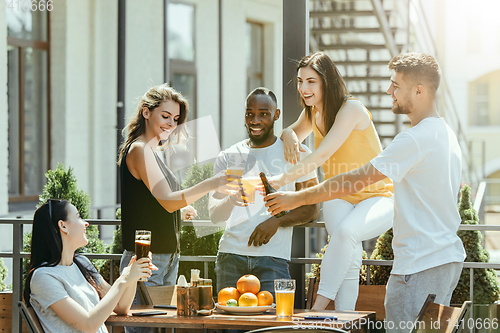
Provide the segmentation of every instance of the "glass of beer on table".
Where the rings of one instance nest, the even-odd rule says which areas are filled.
[[[294,303],[295,287],[296,287],[294,279],[274,279],[274,284],[276,300],[276,311],[277,317],[291,317],[293,314]]]
[[[136,230],[135,235],[135,253],[137,257],[136,259],[139,260],[139,259],[148,257],[149,251],[150,253],[151,237],[151,231],[147,230]],[[142,281],[147,281],[147,279],[145,278],[139,280]]]

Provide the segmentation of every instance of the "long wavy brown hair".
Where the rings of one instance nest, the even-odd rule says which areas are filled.
[[[179,104],[180,108],[180,113],[176,128],[171,134],[165,143],[163,143],[163,148],[167,148],[172,141],[180,142],[182,138],[187,138],[188,134],[185,126],[181,125],[185,123],[189,109],[188,101],[178,92],[166,83],[154,87],[147,91],[142,97],[137,107],[134,115],[126,127],[122,131],[123,136],[126,138],[120,149],[118,164],[120,165],[125,151],[130,144],[140,136],[145,133],[146,123],[143,114],[143,108],[146,107],[151,111],[158,107],[162,102],[171,100]]]
[[[337,114],[345,99],[349,94],[343,78],[332,60],[323,52],[317,52],[301,59],[297,65],[297,73],[300,68],[307,67],[312,68],[320,77],[322,81],[323,105],[322,120],[327,134],[333,125]],[[312,122],[312,112],[311,107],[306,105],[303,99],[299,96],[302,104],[306,112],[307,119]]]

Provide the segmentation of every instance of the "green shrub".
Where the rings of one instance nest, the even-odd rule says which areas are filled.
[[[392,228],[379,237],[374,250],[370,258],[376,260],[394,260],[391,242],[393,237]],[[370,285],[385,285],[389,277],[392,266],[370,266]],[[359,284],[362,285],[367,285],[367,266],[361,265]],[[315,277],[319,282],[320,274],[321,264],[311,264],[311,275]],[[321,250],[321,252],[316,254],[316,258],[322,259],[331,237],[329,235],[327,243]],[[367,253],[363,250],[362,258],[367,260]]]
[[[500,288],[494,269],[475,269],[474,271],[474,303],[479,304],[490,304],[500,299]],[[463,243],[467,256],[465,262],[489,262],[489,254],[487,250],[482,247],[481,242],[482,237],[481,232],[476,230],[466,231],[461,230],[457,232]],[[470,198],[471,189],[468,185],[464,185],[461,190],[461,197],[458,207],[462,224],[477,225],[479,220],[476,212],[472,206]],[[470,269],[463,268],[458,284],[452,296],[451,303],[456,304],[463,304],[464,301],[470,300]]]
[[[7,276],[7,268],[4,263],[3,258],[0,257],[0,291],[7,289],[7,287],[5,283],[5,280]]]
[[[312,264],[311,267],[311,272],[306,274],[306,292],[308,288],[309,278],[310,277],[315,277],[317,282],[318,280],[319,282],[320,276],[321,264]],[[367,272],[365,264],[361,267],[359,284],[361,285],[365,285],[367,280],[366,278]],[[316,258],[321,259],[322,259],[327,248],[330,240],[330,236],[328,236],[327,243],[323,248],[322,248],[320,253],[316,253]],[[362,259],[367,259],[367,255],[366,251],[363,250],[362,255]]]
[[[181,255],[187,256],[208,255],[216,255],[218,250],[219,241],[223,233],[223,229],[203,237],[198,237],[194,227],[188,226],[183,226],[181,230],[180,242],[181,248]],[[182,188],[189,188],[212,176],[213,174],[213,163],[209,163],[202,165],[193,164],[188,170],[186,178],[182,184]],[[185,275],[189,282],[191,268],[195,268],[200,269],[200,276],[204,277],[204,266],[203,262],[180,262],[178,275]],[[209,220],[208,199],[209,193],[192,204],[197,211],[198,215],[196,219]],[[208,262],[208,278],[212,278],[212,285],[216,287],[215,262]]]
[[[380,236],[377,240],[375,248],[370,257],[370,259],[375,260],[394,260],[394,256],[392,246],[393,232],[392,228]],[[393,266],[370,266],[370,284],[375,285],[386,285],[388,281],[392,267]],[[366,276],[366,265],[362,269],[362,271],[364,268]]]
[[[39,202],[38,207],[45,203],[49,199],[63,199],[74,205],[78,211],[83,220],[90,218],[90,207],[91,203],[90,196],[84,191],[78,189],[76,176],[75,176],[71,167],[66,170],[65,165],[59,164],[55,170],[48,170],[45,174],[47,181],[39,198]],[[108,253],[107,247],[99,238],[99,233],[97,225],[89,225],[86,231],[88,242],[86,246],[77,249],[76,253]],[[28,233],[23,236],[23,251],[27,252],[31,252],[31,233]],[[23,273],[25,277],[29,267],[28,259],[23,259]],[[98,270],[106,261],[100,259],[98,260],[91,260]]]
[[[114,254],[123,254],[122,235],[121,223],[114,232],[113,241],[111,245],[108,249],[108,252]],[[110,266],[111,262],[110,260],[106,260],[105,264],[100,267],[99,271],[103,278],[110,282]],[[120,265],[120,260],[115,260],[113,267],[113,283],[120,275],[119,269]],[[116,214],[116,219],[121,219],[121,208],[118,208]]]

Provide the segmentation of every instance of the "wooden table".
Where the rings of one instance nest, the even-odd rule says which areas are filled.
[[[301,310],[295,309],[293,317],[289,318],[277,318],[275,310],[273,309],[261,315],[237,315],[227,314],[221,310],[217,310],[213,315],[207,316],[198,316],[192,317],[176,315],[176,310],[167,310],[167,315],[143,316],[120,316],[113,314],[106,320],[106,325],[111,326],[161,327],[167,328],[203,329],[206,331],[209,329],[229,329],[250,330],[264,327],[279,326],[297,326],[297,328],[306,326],[315,327],[334,327],[339,328],[353,332],[367,332],[367,325],[368,321],[375,321],[375,312],[359,311],[329,311],[327,310],[319,312],[310,310]],[[304,320],[305,315],[332,316],[337,316],[339,320]],[[155,310],[152,306],[141,305],[132,307],[131,313]]]

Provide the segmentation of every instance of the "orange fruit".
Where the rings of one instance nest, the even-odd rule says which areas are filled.
[[[258,299],[256,295],[250,292],[245,292],[247,293],[242,294],[239,299],[238,302],[239,306],[242,307],[257,306],[258,304]]]
[[[250,293],[256,294],[259,292],[260,288],[260,281],[256,276],[247,274],[241,277],[240,278],[237,282],[237,287],[238,291],[242,294],[248,292],[252,292]]]
[[[264,291],[266,290],[262,291],[257,294],[258,302],[258,306],[265,306],[272,305],[273,303],[273,298],[272,294],[268,291]]]
[[[238,300],[240,297],[240,293],[236,288],[232,287],[227,287],[222,289],[221,289],[218,294],[218,303],[221,305],[225,306],[227,301],[231,299]]]

